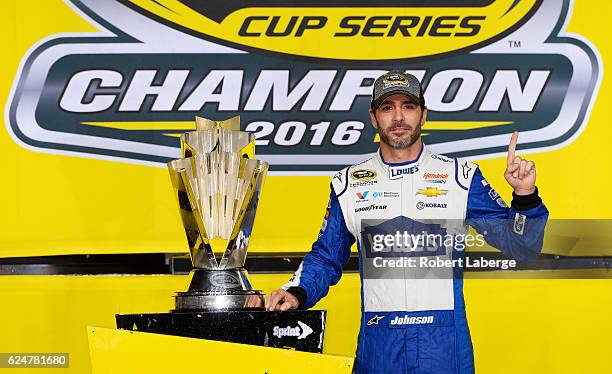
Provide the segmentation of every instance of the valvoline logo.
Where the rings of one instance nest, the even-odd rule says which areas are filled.
[[[361,192],[357,192],[356,195],[358,199],[358,201],[363,201],[367,200],[367,197],[369,193],[369,191],[365,191]]]
[[[391,70],[408,71],[422,81],[429,119],[422,129],[430,151],[452,157],[483,158],[505,154],[510,134],[516,130],[530,133],[519,140],[518,150],[554,150],[572,142],[585,128],[601,81],[602,61],[594,45],[580,35],[564,31],[572,11],[573,1],[513,0],[432,0],[425,2],[390,0],[298,0],[284,3],[275,0],[214,2],[194,0],[65,0],[77,14],[98,28],[100,32],[64,33],[48,37],[32,46],[21,61],[5,111],[6,126],[13,139],[27,150],[164,167],[167,161],[180,157],[179,135],[195,129],[195,115],[220,121],[240,114],[241,129],[256,134],[258,157],[269,162],[272,174],[326,174],[367,159],[378,147],[368,113],[374,79]],[[373,172],[362,170],[350,178],[363,182],[375,179]],[[393,178],[413,171],[408,169],[394,172]],[[431,181],[444,184],[444,178]]]

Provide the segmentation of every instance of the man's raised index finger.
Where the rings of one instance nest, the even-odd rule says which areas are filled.
[[[513,162],[515,158],[516,147],[518,139],[518,132],[516,131],[515,130],[512,134],[509,146],[508,147],[508,154],[507,163],[509,164],[513,163]]]

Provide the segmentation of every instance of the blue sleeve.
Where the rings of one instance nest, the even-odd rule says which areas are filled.
[[[314,243],[311,250],[304,258],[300,266],[285,288],[290,292],[297,296],[300,301],[300,309],[306,309],[313,306],[328,293],[329,287],[336,284],[341,278],[343,266],[347,263],[350,256],[350,249],[355,240],[354,236],[350,233],[346,225],[338,199],[333,188],[318,239]],[[299,288],[305,291],[304,295]]]
[[[500,249],[504,254],[517,260],[536,258],[541,252],[545,227],[549,212],[542,202],[538,195],[537,188],[534,194],[526,196],[518,196],[514,194],[511,207],[507,206],[496,191],[488,183],[484,178],[479,168],[477,168],[472,179],[468,195],[466,218],[467,223],[479,233],[483,235],[487,243],[496,248]]]

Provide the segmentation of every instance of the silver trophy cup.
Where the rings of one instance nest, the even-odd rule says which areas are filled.
[[[190,273],[188,290],[175,295],[175,311],[200,310],[222,310],[242,308],[263,303],[263,293],[258,290],[253,290],[244,267],[248,245],[251,235],[262,184],[269,166],[267,162],[254,159],[255,138],[253,134],[239,130],[239,116],[225,121],[213,121],[196,117],[196,131],[183,134],[180,139],[183,158],[167,163],[179,207],[189,246],[193,269]],[[215,249],[221,249],[222,256],[215,257]]]

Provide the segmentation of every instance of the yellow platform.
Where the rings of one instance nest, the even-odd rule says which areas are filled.
[[[91,361],[92,374],[121,373],[249,373],[267,374],[282,373],[348,373],[352,372],[353,358],[347,357],[303,352],[291,350],[208,340],[96,327],[88,327],[88,337]]]

